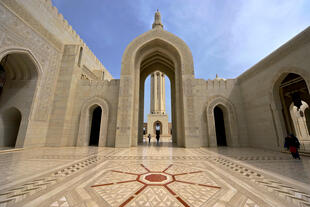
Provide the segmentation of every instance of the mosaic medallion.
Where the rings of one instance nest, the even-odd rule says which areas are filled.
[[[160,171],[154,171],[142,164],[132,166],[133,172],[128,171],[112,170],[105,174],[104,174],[100,180],[104,183],[97,183],[91,186],[102,198],[112,206],[192,206],[200,206],[221,189],[214,181],[210,180],[204,171],[197,171],[193,169],[171,164],[166,166],[164,170]],[[195,191],[194,194],[189,191]],[[205,180],[209,180],[208,184]],[[110,194],[115,194],[114,196]]]

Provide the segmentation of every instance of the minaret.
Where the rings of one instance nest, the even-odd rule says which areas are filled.
[[[158,29],[156,28],[163,29],[163,25],[161,21],[161,16],[159,10],[158,12],[158,8],[155,14],[154,21],[154,23],[152,25],[152,29]]]
[[[153,114],[166,114],[165,107],[165,77],[163,73],[159,71],[157,71],[151,74],[151,90],[150,113]]]
[[[151,87],[150,110],[150,114],[148,114],[147,123],[147,133],[154,137],[156,131],[156,127],[159,126],[161,134],[161,141],[171,141],[171,137],[168,120],[168,115],[166,114],[165,101],[165,76],[162,72],[158,71],[154,71],[151,75]],[[154,22],[152,26],[153,32],[162,32],[163,28],[163,25],[161,21],[161,16],[159,11],[157,10],[155,14]]]

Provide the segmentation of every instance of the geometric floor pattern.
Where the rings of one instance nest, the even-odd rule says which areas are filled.
[[[15,206],[31,207],[38,206],[65,207],[111,206],[142,207],[146,206],[151,207],[189,206],[198,207],[212,206],[219,207],[223,206],[236,207],[272,207],[289,206],[310,207],[310,157],[302,157],[301,161],[292,159],[289,154],[258,149],[246,148],[206,148],[188,149],[172,147],[170,144],[158,146],[152,144],[138,147],[125,149],[88,147],[78,148],[71,147],[65,148],[39,148],[8,152],[0,152],[0,207]]]

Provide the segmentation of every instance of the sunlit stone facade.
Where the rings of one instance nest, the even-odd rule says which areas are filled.
[[[302,150],[309,151],[310,139],[309,132],[310,122],[309,103],[310,59],[306,57],[310,52],[310,31],[309,27],[242,74],[234,79],[217,78],[213,79],[195,79],[193,59],[190,49],[182,39],[165,30],[158,11],[155,15],[155,19],[151,29],[140,35],[129,44],[123,55],[120,79],[114,79],[69,24],[48,0],[41,1],[2,0],[0,4],[0,57],[1,61],[0,132],[0,147],[63,146],[87,146],[94,142],[98,146],[121,147],[132,147],[143,141],[144,88],[143,83],[149,74],[165,74],[171,81],[171,99],[172,141],[182,147],[216,147],[220,143],[235,147],[249,146],[277,150],[282,150],[284,137],[289,133],[293,133],[300,137]],[[165,114],[164,97],[158,97],[154,93],[151,112]],[[298,108],[295,103],[297,96],[304,104]],[[220,117],[215,117],[214,108],[219,110]],[[205,71],[209,68],[198,68]],[[99,129],[97,134],[92,131]],[[160,77],[159,82],[165,80]],[[220,130],[226,133],[219,134]]]

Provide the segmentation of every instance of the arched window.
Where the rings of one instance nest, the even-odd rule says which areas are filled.
[[[83,52],[83,47],[80,47],[79,56],[78,62],[78,66],[81,67],[81,63]]]

